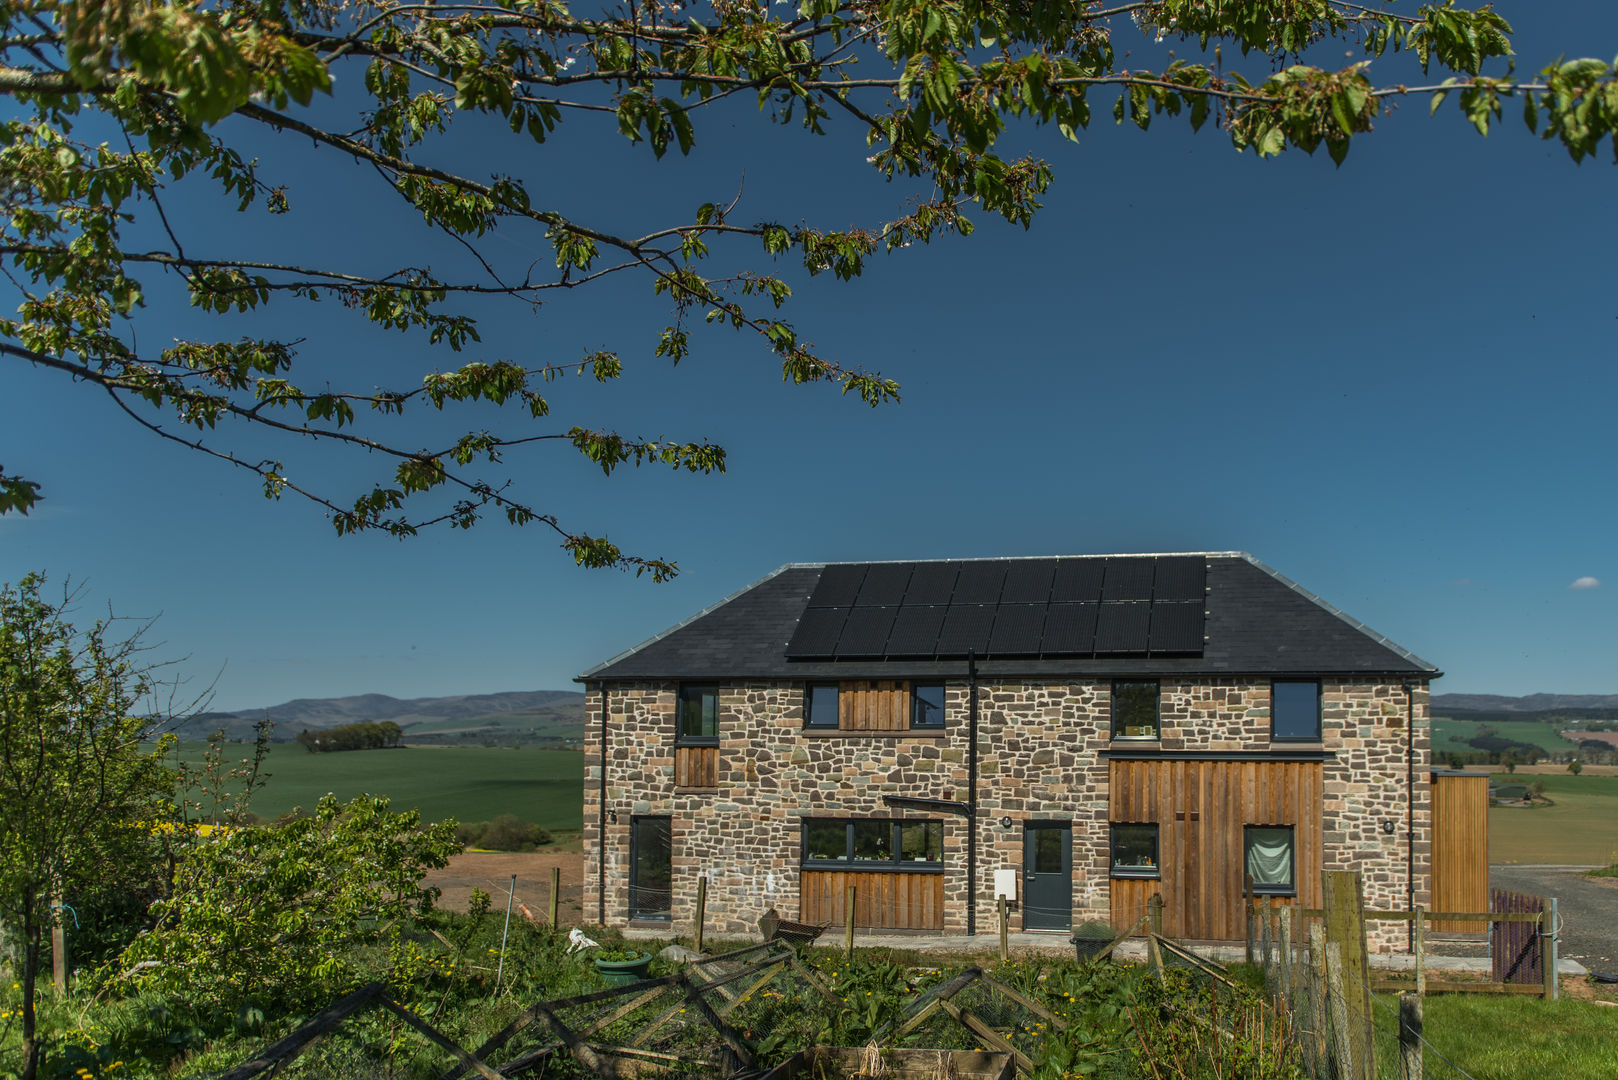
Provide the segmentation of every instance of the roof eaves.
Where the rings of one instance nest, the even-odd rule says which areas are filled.
[[[659,633],[610,658],[575,677],[573,681],[582,682],[660,641],[787,571],[797,569],[823,568],[826,564],[795,562],[782,565],[764,576],[748,584]]]
[[[1441,673],[1437,667],[1332,605],[1247,552],[1235,552],[1235,556],[1241,558],[1352,628],[1370,638],[1380,645],[1436,677]]]

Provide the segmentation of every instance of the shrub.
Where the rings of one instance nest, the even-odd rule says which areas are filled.
[[[503,851],[532,851],[537,847],[552,842],[548,831],[537,825],[522,820],[515,815],[510,813],[499,815],[488,823],[477,845],[488,850]]]
[[[479,847],[483,836],[488,826],[488,822],[461,822],[456,825],[455,832],[456,839],[464,848]]]

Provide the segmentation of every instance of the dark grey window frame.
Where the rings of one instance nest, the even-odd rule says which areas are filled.
[[[1162,718],[1161,681],[1156,679],[1116,679],[1111,682],[1110,693],[1110,735],[1113,740],[1157,740],[1161,738]],[[1118,691],[1120,686],[1143,686],[1150,685],[1154,688],[1153,731],[1151,735],[1131,735],[1121,734],[1118,712],[1119,695]]]
[[[672,816],[666,814],[635,815],[631,819],[630,835],[628,917],[631,922],[652,922],[665,923],[672,922],[673,890],[673,841]],[[665,821],[669,839],[669,905],[667,910],[660,912],[645,912],[637,907],[636,888],[646,888],[637,884],[639,873],[641,823]]]
[[[1273,679],[1271,683],[1270,736],[1272,742],[1319,742],[1323,736],[1323,688],[1320,679]],[[1315,689],[1315,713],[1312,735],[1277,735],[1277,721],[1278,715],[1276,689],[1277,685],[1312,685]]]
[[[800,867],[807,870],[830,870],[842,872],[870,872],[943,873],[945,869],[943,855],[944,821],[932,818],[804,818],[801,827]],[[853,859],[855,825],[882,823],[891,826],[890,847],[895,856],[887,860]],[[936,861],[906,861],[899,857],[902,847],[902,830],[908,826],[923,826],[937,830],[939,856]],[[844,827],[845,859],[810,859],[808,831],[814,825],[840,825]]]
[[[1115,822],[1110,824],[1109,837],[1109,877],[1124,879],[1159,879],[1161,875],[1161,832],[1158,822]],[[1119,865],[1117,861],[1118,835],[1120,829],[1151,829],[1153,853],[1151,866],[1132,865]]]
[[[807,729],[824,730],[834,730],[839,727],[840,717],[840,709],[841,683],[834,681],[817,681],[806,683],[804,689],[803,716],[803,727]],[[813,707],[813,696],[816,688],[830,688],[838,694],[839,707],[833,711],[829,722],[822,718],[817,720]]]
[[[1270,830],[1285,830],[1289,836],[1289,856],[1290,880],[1286,883],[1253,883],[1252,890],[1254,895],[1265,896],[1297,896],[1297,829],[1295,825],[1260,825],[1254,824],[1243,826],[1243,857],[1242,864],[1245,883],[1250,840],[1253,830],[1259,829]]]
[[[914,730],[941,730],[946,724],[946,684],[941,681],[922,681],[910,680],[910,694],[909,729]],[[937,720],[932,722],[918,722],[920,700],[919,693],[923,688],[937,688],[938,694]]]
[[[680,683],[676,693],[675,727],[676,745],[687,746],[716,746],[720,745],[719,726],[719,706],[720,688],[717,683],[704,682]],[[685,732],[685,706],[688,699],[687,694],[691,692],[703,693],[711,690],[714,700],[714,731],[712,735],[690,735]]]

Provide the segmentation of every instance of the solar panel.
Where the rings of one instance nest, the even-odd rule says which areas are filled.
[[[1098,604],[1053,604],[1048,607],[1042,636],[1041,653],[1048,656],[1064,656],[1089,655],[1094,649]]]
[[[1189,602],[1154,602],[1151,606],[1150,629],[1150,650],[1154,653],[1202,653],[1204,644],[1204,606],[1201,600]]]
[[[1031,656],[1039,654],[1047,604],[1003,604],[999,605],[989,642],[988,653],[998,656]]]
[[[897,608],[857,607],[850,611],[835,648],[835,654],[838,659],[856,657],[877,657],[883,654],[894,620]]]
[[[870,565],[855,603],[857,607],[876,606],[897,606],[903,601],[914,564],[908,563],[885,563]]]
[[[800,619],[786,650],[786,655],[791,658],[829,658],[834,655],[836,645],[849,609],[845,608],[811,608],[806,610]]]
[[[1002,585],[1007,569],[1007,563],[1003,561],[962,562],[951,604],[995,604],[1001,600]]]
[[[951,562],[916,563],[903,603],[907,605],[947,605],[953,592],[961,564]]]
[[[1106,574],[1101,598],[1103,602],[1135,600],[1148,600],[1152,599],[1153,566],[1154,560],[1147,558],[1108,558],[1106,565]]]
[[[995,607],[986,605],[953,605],[948,609],[939,637],[937,652],[939,656],[965,656],[969,651],[983,656],[987,651],[990,634],[994,621]]]
[[[1009,565],[1000,600],[1001,603],[1030,604],[1044,604],[1049,601],[1055,568],[1055,561],[1046,559],[1012,561]]]
[[[1138,602],[1102,603],[1098,613],[1095,652],[1100,653],[1127,653],[1144,655],[1148,652],[1150,603]]]
[[[822,607],[852,607],[869,564],[838,564],[825,566],[807,605],[811,608]]]
[[[1157,559],[1153,595],[1154,601],[1177,600],[1195,601],[1201,605],[1205,596],[1205,560],[1200,557],[1169,557]]]
[[[885,655],[892,657],[932,657],[936,652],[939,635],[947,609],[943,606],[919,606],[907,605],[898,610],[885,650]]]
[[[1094,603],[1100,600],[1105,561],[1097,558],[1073,558],[1057,560],[1051,598],[1053,602],[1079,602]]]

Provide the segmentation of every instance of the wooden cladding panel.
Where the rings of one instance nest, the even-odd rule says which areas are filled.
[[[1448,776],[1438,775],[1432,779],[1431,798],[1433,829],[1431,910],[1451,912],[1480,912],[1489,910],[1487,844],[1488,776]],[[1465,922],[1434,922],[1431,929],[1450,932],[1484,932],[1487,924]]]
[[[715,746],[676,746],[675,751],[675,787],[713,788],[718,786],[719,747]]]
[[[906,681],[882,680],[878,681],[849,681],[841,684],[839,695],[839,728],[843,730],[894,731],[907,729],[910,698],[909,685]]]
[[[1121,929],[1142,917],[1151,894],[1163,893],[1165,934],[1193,940],[1240,940],[1246,935],[1242,898],[1244,871],[1244,825],[1286,825],[1294,827],[1294,875],[1298,897],[1268,898],[1271,907],[1295,903],[1318,908],[1322,857],[1321,806],[1323,767],[1315,762],[1262,762],[1121,760],[1110,763],[1110,821],[1158,824],[1160,879],[1113,879],[1110,887],[1113,923]]]
[[[800,920],[807,923],[846,925],[846,889],[852,884],[855,888],[855,926],[868,929],[943,930],[944,921],[944,875],[937,873],[896,872],[892,873],[802,870],[800,882]]]

